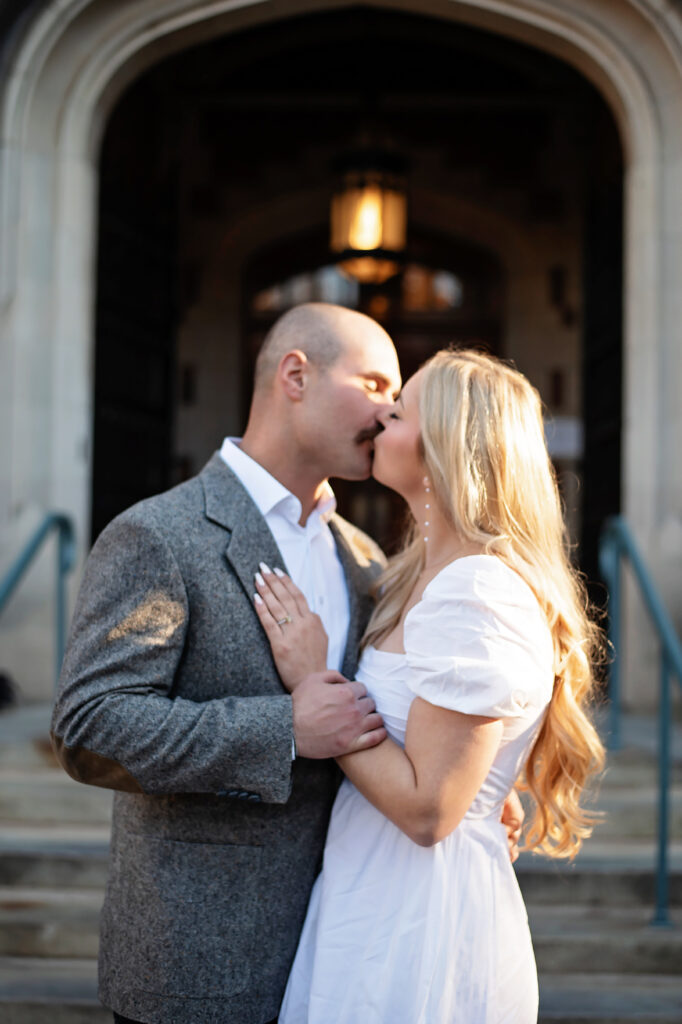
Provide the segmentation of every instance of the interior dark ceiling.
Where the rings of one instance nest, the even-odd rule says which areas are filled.
[[[159,193],[181,179],[192,192],[192,207],[206,216],[231,216],[228,204],[303,188],[331,187],[333,159],[364,141],[394,149],[407,159],[411,182],[433,187],[466,189],[468,180],[491,196],[499,187],[526,191],[528,217],[560,216],[562,188],[573,191],[575,170],[555,156],[548,175],[547,156],[558,143],[582,151],[580,174],[589,179],[596,160],[612,159],[616,177],[620,175],[620,150],[611,116],[597,91],[571,67],[543,52],[492,33],[429,17],[358,6],[292,18],[209,41],[161,61],[132,84],[114,109],[104,141],[101,180],[111,183],[112,204],[120,190],[146,215]]]
[[[569,66],[539,51],[485,31],[421,16],[356,7],[295,18],[218,39],[178,54],[155,66],[131,87],[129,98],[201,121],[218,146],[221,138],[230,151],[234,171],[235,140],[248,142],[249,162],[293,148],[301,141],[325,145],[351,143],[364,132],[408,149],[427,145],[453,149],[457,158],[480,164],[486,150],[497,152],[523,136],[529,145],[543,144],[548,114],[585,112],[601,101],[591,85]]]

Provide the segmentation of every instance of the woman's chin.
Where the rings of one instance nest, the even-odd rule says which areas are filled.
[[[403,496],[398,483],[400,477],[400,473],[392,472],[391,460],[378,453],[376,446],[372,463],[371,475],[374,480],[391,490]]]
[[[379,465],[377,465],[376,458],[372,465],[372,470],[371,472],[372,478],[382,485],[392,490],[396,490],[390,472],[387,473],[384,466],[379,461]]]
[[[400,485],[390,473],[386,473],[384,467],[380,466],[376,468],[373,464],[371,476],[374,480],[389,490],[394,492],[409,503],[408,497]]]
[[[371,477],[380,483],[385,484],[381,471],[381,465],[377,466],[377,459],[375,454],[372,461],[371,470]]]

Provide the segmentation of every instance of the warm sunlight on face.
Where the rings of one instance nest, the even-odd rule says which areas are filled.
[[[365,479],[370,475],[374,439],[380,428],[383,412],[392,407],[393,399],[401,384],[397,355],[388,335],[368,318],[357,318],[343,334],[344,351],[333,366],[314,377],[314,384],[305,403],[305,450],[301,453],[310,465],[317,464],[322,476],[336,476],[346,479]]]
[[[375,479],[396,491],[407,499],[423,487],[422,479],[425,471],[420,451],[419,393],[422,371],[418,371],[406,383],[395,405],[382,413],[380,420],[384,430],[376,437],[374,445],[375,450],[372,474]]]

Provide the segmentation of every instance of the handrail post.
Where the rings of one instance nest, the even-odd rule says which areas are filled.
[[[669,812],[670,746],[671,726],[670,715],[671,699],[670,686],[671,668],[668,653],[664,648],[661,655],[661,685],[659,715],[659,790],[658,813],[658,840],[656,886],[656,907],[652,925],[661,927],[670,926],[668,908],[668,846]]]
[[[621,613],[622,607],[622,580],[621,561],[618,551],[614,543],[613,548],[613,588],[610,596],[609,609],[609,638],[613,659],[611,663],[609,675],[609,693],[610,707],[609,722],[610,726],[609,737],[609,747],[616,752],[622,748],[621,721],[621,659],[620,655],[621,647],[622,623]]]
[[[66,587],[65,554],[66,537],[64,527],[60,524],[58,531],[56,578],[55,631],[55,686],[58,682],[65,649],[66,615]]]
[[[660,596],[649,575],[636,543],[625,521],[620,517],[613,517],[604,524],[600,544],[600,569],[610,591],[609,608],[610,612],[609,637],[614,649],[614,659],[611,671],[612,688],[611,749],[620,747],[619,694],[620,681],[619,652],[621,630],[620,625],[620,562],[626,556],[633,570],[647,611],[661,641],[661,663],[659,725],[659,748],[658,839],[656,877],[656,908],[652,925],[664,927],[670,925],[668,905],[668,852],[672,698],[671,681],[673,674],[682,685],[682,644]]]
[[[600,553],[600,568],[608,589],[608,624],[607,633],[612,659],[609,666],[608,687],[609,707],[608,748],[613,751],[620,750],[622,745],[620,704],[621,700],[620,667],[621,621],[621,588],[622,582],[620,546],[615,532],[609,522],[604,531]]]
[[[0,581],[0,612],[2,611],[41,547],[53,528],[57,529],[56,579],[55,600],[55,673],[58,682],[65,649],[67,611],[66,588],[66,577],[75,566],[75,533],[72,521],[66,514],[53,512],[47,514],[6,574]]]
[[[75,535],[71,520],[65,516],[60,515],[58,521],[57,566],[55,622],[55,687],[58,683],[65,652],[67,621],[67,598],[66,577],[73,569],[75,562]]]

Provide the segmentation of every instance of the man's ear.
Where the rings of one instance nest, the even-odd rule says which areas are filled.
[[[283,392],[293,401],[301,401],[307,384],[310,366],[307,356],[300,350],[295,349],[285,354],[279,363],[278,375]]]

